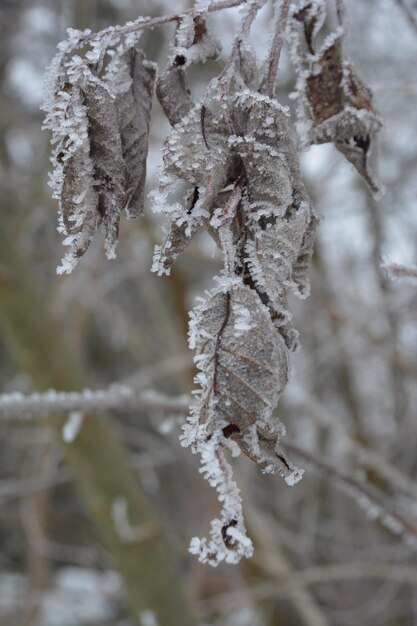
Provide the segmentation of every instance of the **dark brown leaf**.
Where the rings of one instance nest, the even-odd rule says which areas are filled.
[[[116,104],[119,115],[122,149],[124,162],[126,166],[128,175],[128,203],[126,209],[129,217],[137,217],[143,213],[145,188],[146,168],[148,149],[150,119],[152,103],[153,89],[156,73],[156,67],[147,61],[142,51],[132,48],[124,54],[124,61],[127,67],[132,82],[128,90],[118,95],[116,99]]]
[[[105,231],[105,244],[107,256],[111,259],[115,254],[114,250],[117,244],[120,215],[127,202],[127,195],[126,190],[128,173],[123,159],[122,146],[119,128],[119,118],[114,100],[105,87],[98,82],[91,81],[84,86],[83,91],[89,124],[90,146],[90,156],[94,169],[94,185],[98,195],[98,206],[102,219]]]

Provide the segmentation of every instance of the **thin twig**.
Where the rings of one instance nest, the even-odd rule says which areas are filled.
[[[52,390],[42,393],[34,393],[25,395],[20,393],[5,394],[0,396],[0,414],[3,420],[37,418],[54,413],[64,413],[76,411],[87,412],[92,411],[119,410],[128,411],[140,409],[169,411],[175,413],[182,413],[187,412],[190,400],[188,396],[182,396],[171,398],[152,391],[137,392],[126,386],[115,385],[102,390],[93,390],[87,389],[77,392],[63,392]]]
[[[292,386],[296,390],[297,400],[294,405],[296,411],[300,403],[304,410],[309,412],[311,416],[320,426],[324,426],[330,430],[342,441],[346,441],[354,458],[358,460],[363,467],[371,468],[390,484],[397,493],[401,492],[405,494],[409,497],[417,500],[417,483],[393,464],[391,460],[376,450],[370,448],[356,439],[353,433],[348,430],[346,424],[342,425],[341,421],[318,400],[316,396],[301,386]]]
[[[281,51],[283,46],[285,30],[287,22],[290,4],[290,0],[282,0],[279,6],[276,10],[276,26],[274,36],[269,55],[268,62],[268,69],[266,86],[268,95],[272,98],[274,94]]]
[[[336,9],[338,21],[340,26],[344,26],[345,16],[345,9],[344,0],[336,0]]]
[[[244,15],[236,37],[229,57],[221,73],[218,78],[219,84],[226,83],[234,72],[235,65],[239,52],[243,37],[247,36],[258,12],[266,2],[266,0],[249,0],[247,3],[248,7]]]
[[[342,471],[324,461],[313,453],[303,449],[288,440],[281,446],[287,451],[296,455],[312,466],[316,468],[334,480],[335,487],[339,484],[345,487],[347,493],[354,496],[357,503],[374,517],[380,520],[387,529],[396,534],[404,535],[415,544],[417,537],[417,525],[384,501],[381,496],[367,485],[346,474]]]
[[[294,590],[318,584],[332,584],[351,581],[357,581],[369,579],[374,579],[417,587],[417,573],[414,566],[406,566],[391,562],[351,562],[349,563],[338,563],[308,568],[304,570],[285,574],[280,582],[268,582],[257,585],[243,591],[239,590],[218,595],[214,598],[201,603],[199,612],[200,618],[207,619],[220,612],[224,614],[230,612],[243,605],[247,602],[248,597],[259,602],[272,598],[276,599],[290,595]]]
[[[101,39],[108,35],[116,35],[121,36],[147,29],[151,29],[172,22],[177,22],[181,20],[186,16],[194,13],[194,9],[190,9],[181,13],[176,13],[159,17],[147,18],[141,17],[133,22],[129,22],[124,25],[106,28],[98,32],[89,32],[84,34],[81,39],[82,42],[87,42],[96,39]],[[210,13],[236,7],[244,4],[248,0],[223,0],[209,5],[208,12]]]
[[[0,481],[0,500],[12,498],[22,498],[31,494],[64,484],[68,482],[72,479],[72,473],[70,469],[64,468],[53,474],[49,474],[45,476],[29,476],[24,478],[5,480]]]

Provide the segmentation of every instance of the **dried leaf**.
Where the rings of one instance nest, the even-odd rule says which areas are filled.
[[[301,23],[304,33],[304,38],[300,38],[297,44],[303,49],[304,55],[307,50],[311,54],[315,53],[314,43],[317,34],[323,26],[326,16],[326,4],[321,0],[306,0],[293,14],[293,19]]]
[[[195,186],[202,187],[206,190],[210,189],[210,195],[217,195],[228,175],[228,163],[230,159],[230,151],[228,143],[228,131],[224,116],[221,112],[215,116],[205,105],[197,105],[190,112],[171,132],[165,144],[164,155],[165,172],[178,177]]]
[[[197,231],[200,225],[200,220],[192,218],[192,212],[199,198],[199,192],[198,187],[195,187],[188,201],[187,217],[180,216],[177,221],[173,218],[169,226],[168,231],[161,245],[155,247],[152,269],[152,271],[157,273],[158,275],[169,274],[172,266],[177,258],[188,246],[194,233]]]
[[[54,195],[59,201],[59,231],[67,236],[63,243],[70,248],[57,269],[58,273],[71,272],[88,247],[101,222],[102,217],[98,209],[98,196],[94,188],[94,169],[90,154],[87,110],[83,102],[81,91],[77,85],[67,85],[58,93],[58,99],[63,101],[57,112],[63,119],[59,118],[61,133],[57,138],[56,145],[52,159],[54,166],[54,170],[51,183],[54,189]],[[71,121],[71,125],[64,123],[67,116]]]
[[[166,141],[164,151],[164,177],[158,191],[153,194],[154,200],[153,211],[158,210],[158,206],[171,217],[168,234],[162,246],[156,246],[153,266],[153,270],[160,274],[167,273],[178,254],[187,247],[194,233],[210,216],[211,211],[215,205],[220,191],[226,183],[230,175],[231,157],[226,122],[222,113],[214,115],[202,104],[193,108],[185,118],[174,127]],[[179,179],[192,186],[190,197],[185,204],[172,209],[166,200]],[[165,176],[171,177],[167,186]]]
[[[303,144],[333,142],[335,146],[351,162],[376,196],[380,193],[380,186],[373,173],[376,141],[377,135],[382,126],[382,122],[373,105],[371,92],[357,75],[350,61],[343,58],[342,46],[345,30],[341,27],[327,37],[318,51],[317,46],[317,33],[323,24],[326,10],[326,2],[308,2],[293,13],[292,26],[292,52],[299,74],[298,87],[300,104],[298,108],[299,122],[298,126]]]
[[[272,323],[268,309],[263,305],[255,291],[244,285],[238,284],[232,287],[229,292],[214,291],[194,315],[191,336],[195,346],[198,363],[202,354],[211,364],[212,379],[207,382],[212,399],[216,407],[216,415],[215,424],[225,422],[225,426],[236,427],[235,440],[241,440],[248,435],[251,426],[259,424],[272,431],[277,430],[271,416],[288,379],[288,352],[282,339],[276,332]],[[210,418],[203,409],[202,420]],[[215,425],[212,420],[209,429]]]
[[[87,173],[92,164],[88,161],[88,156],[83,149],[79,149],[64,165],[64,179],[61,196],[61,205],[63,232],[72,238],[71,243],[72,249],[70,254],[76,259],[82,256],[88,247],[101,222],[101,215],[98,209],[98,197],[94,189],[92,176],[89,181]],[[80,192],[80,182],[84,187],[84,192]]]
[[[171,52],[169,63],[158,79],[156,90],[158,99],[168,119],[173,126],[180,122],[193,106],[193,100],[186,79],[187,68],[192,64],[205,62],[210,59],[216,59],[221,51],[221,44],[208,33],[205,20],[202,16],[198,15],[193,18],[189,14],[180,21],[176,32],[175,43]]]
[[[289,126],[288,116],[285,110],[271,99],[246,93],[237,104],[244,127],[245,135],[234,140],[234,145],[242,160],[246,177],[250,211],[248,216],[250,224],[245,249],[250,274],[257,288],[267,296],[272,308],[281,314],[285,309],[288,288],[294,285],[296,277],[292,274],[297,265],[297,279],[301,280],[300,256],[304,255],[303,246],[307,245],[306,234],[312,219],[312,210],[301,176],[298,158]],[[310,230],[310,240],[308,244],[312,246],[314,233]],[[307,256],[303,262],[307,264]],[[286,333],[288,339],[289,327]]]
[[[156,73],[156,67],[145,59],[143,52],[131,47],[123,56],[123,60],[126,65],[128,73],[131,79],[131,83],[127,91],[119,94],[116,99],[116,104],[119,116],[123,158],[127,169],[128,177],[128,187],[127,192],[128,198],[127,213],[130,218],[137,217],[143,213],[144,203],[147,153],[148,155],[149,127],[152,103],[153,89]]]
[[[341,40],[344,33],[339,33],[337,38],[332,38],[330,42],[322,48],[319,55],[306,79],[306,86],[305,90],[315,127],[342,111],[344,104],[344,93],[342,85],[343,73]]]
[[[106,88],[98,82],[89,81],[83,88],[89,123],[90,145],[90,157],[93,163],[94,171],[94,185],[98,195],[98,206],[102,219],[105,232],[105,247],[108,258],[114,258],[118,238],[118,229],[121,212],[125,206],[127,201],[126,187],[127,179],[127,170],[123,160],[122,145],[119,129],[118,115],[114,100]]]
[[[299,258],[304,237],[311,218],[311,212],[308,204],[302,204],[298,209],[294,209],[287,217],[275,218],[266,224],[264,229],[256,231],[253,238],[248,240],[246,248],[251,275],[262,292],[266,293],[275,310],[280,310],[285,302],[288,289],[293,285],[293,269]]]
[[[278,472],[290,481],[296,481],[299,476],[298,470],[290,465],[278,451],[278,446],[282,427],[273,414],[280,395],[287,384],[289,364],[287,348],[283,339],[274,327],[268,308],[263,304],[255,291],[239,282],[235,282],[226,289],[226,284],[208,293],[206,299],[197,306],[192,315],[190,326],[190,346],[196,349],[196,362],[202,373],[196,377],[201,386],[201,396],[184,431],[183,443],[202,455],[203,473],[210,483],[218,487],[218,466],[215,453],[228,446],[234,454],[239,449],[262,468],[264,472]],[[221,498],[225,502],[220,519],[212,523],[211,541],[200,540],[195,550],[203,561],[220,561],[235,562],[249,550],[239,503],[235,493],[232,501]],[[237,533],[230,531],[230,527],[235,528]]]
[[[309,274],[316,236],[316,233],[319,221],[315,215],[312,215],[307,228],[304,234],[297,260],[296,261],[293,266],[292,275],[292,281],[295,288],[295,293],[301,298],[307,298],[310,292],[310,281]]]

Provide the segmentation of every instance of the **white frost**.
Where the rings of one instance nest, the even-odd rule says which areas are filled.
[[[68,418],[63,427],[62,432],[62,438],[65,443],[72,443],[76,438],[81,427],[83,420],[84,414],[79,411],[72,411],[68,416]]]

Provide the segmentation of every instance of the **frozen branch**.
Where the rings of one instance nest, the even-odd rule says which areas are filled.
[[[93,390],[87,389],[77,392],[63,392],[52,390],[41,393],[23,394],[18,392],[0,395],[0,417],[6,420],[19,418],[24,419],[41,417],[53,413],[64,413],[78,411],[84,412],[114,410],[118,411],[149,410],[149,409],[183,413],[187,412],[189,404],[189,396],[182,396],[171,398],[153,391],[145,391],[137,392],[126,386],[115,385],[102,390]]]
[[[289,596],[297,589],[319,584],[331,584],[372,579],[401,584],[409,585],[413,587],[417,586],[417,575],[415,567],[407,566],[392,562],[347,562],[341,563],[328,564],[316,567],[309,567],[301,571],[288,573],[278,582],[268,582],[251,587],[249,594],[247,590],[218,595],[213,599],[207,600],[202,603],[200,609],[200,616],[206,619],[219,612],[223,614],[233,611],[237,606],[241,607],[247,600],[248,594],[252,600],[263,601],[269,598],[277,598]]]
[[[303,410],[308,412],[318,425],[329,430],[347,445],[354,459],[358,461],[362,467],[373,470],[381,477],[390,484],[393,490],[397,493],[401,492],[413,499],[417,499],[417,483],[414,481],[390,461],[384,454],[361,443],[355,437],[341,421],[318,400],[316,396],[304,388],[293,385],[293,390],[296,389],[296,398],[294,398],[294,409],[298,411],[301,405]]]
[[[134,21],[129,22],[124,25],[106,28],[98,32],[86,31],[81,37],[80,42],[88,42],[94,39],[101,39],[107,36],[122,36],[141,31],[141,30],[150,29],[172,22],[179,22],[188,16],[194,16],[194,9],[190,9],[181,13],[176,13],[168,15],[150,18],[141,17]],[[222,0],[224,1],[214,2],[207,8],[209,13],[237,7],[248,1],[246,0]]]
[[[314,453],[303,449],[293,443],[286,440],[282,447],[287,451],[297,456],[311,466],[327,476],[336,487],[340,487],[349,495],[354,498],[356,502],[367,514],[370,519],[376,519],[380,521],[384,527],[394,534],[402,536],[408,544],[417,545],[417,526],[414,521],[407,518],[397,509],[387,503],[377,491],[370,486],[346,474],[338,468],[324,461]]]

